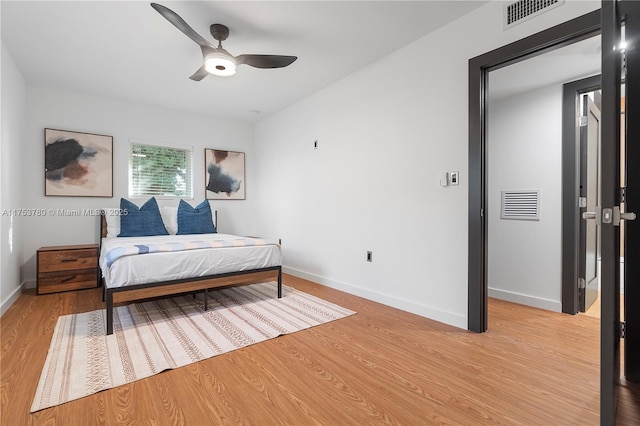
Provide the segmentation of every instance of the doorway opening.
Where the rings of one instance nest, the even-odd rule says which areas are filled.
[[[577,128],[568,137],[564,128],[567,124],[575,127],[580,110],[575,91],[570,105],[572,117],[568,124],[563,122],[565,104],[564,99],[566,82],[600,73],[601,62],[600,37],[595,36],[487,73],[488,85],[486,152],[486,169],[487,271],[487,284],[490,297],[557,312],[567,312],[562,295],[562,268],[578,269],[573,258],[565,261],[562,252],[565,204],[576,204],[578,195],[575,176],[571,176],[570,184],[562,185],[568,170],[564,158],[571,158],[571,168],[577,172],[580,164],[575,164],[580,153],[576,142]],[[578,224],[580,212],[575,208],[570,221]],[[598,121],[589,135],[599,136]],[[577,284],[576,278],[569,278],[574,294]],[[596,203],[596,198],[589,198],[590,203]],[[597,154],[592,160],[598,163]]]
[[[468,327],[470,331],[485,332],[488,326],[487,234],[488,228],[487,213],[487,166],[486,162],[487,152],[486,142],[487,92],[489,72],[523,60],[600,34],[601,28],[600,11],[595,11],[470,60],[469,67],[469,211],[469,260]]]
[[[577,284],[579,312],[600,318],[600,295],[601,291],[600,278],[601,261],[600,250],[600,227],[597,220],[586,220],[592,212],[596,212],[601,203],[599,183],[601,171],[600,166],[600,149],[601,91],[598,89],[579,95],[579,102],[580,110],[577,123],[579,130],[578,149],[580,153],[579,158],[579,207],[584,220],[580,221],[579,254],[579,276]]]

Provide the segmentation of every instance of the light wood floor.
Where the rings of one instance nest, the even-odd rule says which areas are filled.
[[[598,297],[594,303],[583,313],[581,314],[600,319],[601,303],[601,297],[599,293]],[[621,303],[621,309],[624,305],[624,303]],[[623,302],[623,299],[621,299],[621,302]]]
[[[385,423],[409,425],[442,424],[470,425],[491,424],[518,425],[597,425],[599,421],[599,320],[590,317],[558,314],[491,299],[489,332],[481,334],[471,333],[287,275],[284,283],[359,312],[354,316],[269,341],[29,415],[29,409],[58,315],[102,308],[99,289],[38,296],[31,290],[23,294],[1,319],[0,425],[186,424],[190,425],[243,424],[263,425],[286,424],[360,425]],[[640,424],[636,389],[627,385],[622,388],[619,424]]]

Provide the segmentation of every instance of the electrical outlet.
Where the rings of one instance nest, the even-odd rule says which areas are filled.
[[[318,149],[318,140],[314,140],[314,149]]]
[[[372,262],[372,251],[367,251],[367,256],[366,258],[367,262]]]

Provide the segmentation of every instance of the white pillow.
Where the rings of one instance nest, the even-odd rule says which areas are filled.
[[[108,238],[117,237],[120,232],[120,208],[103,208],[104,214],[106,220],[107,226],[107,233],[106,237]]]
[[[169,234],[174,235],[177,233],[178,225],[177,219],[177,215],[178,207],[165,206],[160,208],[160,213],[166,229]]]

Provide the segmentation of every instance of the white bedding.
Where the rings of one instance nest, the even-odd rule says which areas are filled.
[[[152,253],[137,255],[125,256],[115,260],[111,266],[107,268],[106,255],[110,250],[123,244],[158,244],[180,242],[201,241],[207,238],[212,238],[218,240],[236,240],[245,238],[227,234],[192,234],[190,235],[171,235],[147,237],[131,237],[103,238],[99,260],[106,287],[110,288],[188,278],[224,273],[243,271],[281,265],[281,255],[280,246],[274,242],[267,242],[263,245],[255,245],[219,248],[211,248],[169,252]]]

